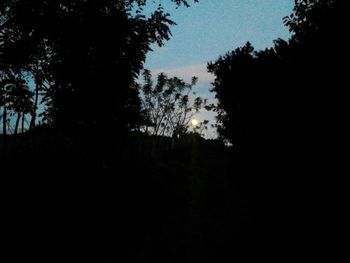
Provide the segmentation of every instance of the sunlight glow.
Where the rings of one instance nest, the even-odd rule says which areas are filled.
[[[190,126],[193,128],[196,128],[198,125],[198,121],[196,119],[192,119],[190,122]]]

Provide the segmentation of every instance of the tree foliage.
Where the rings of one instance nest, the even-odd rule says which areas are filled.
[[[46,82],[46,89],[45,99],[47,107],[44,118],[51,124],[63,127],[84,126],[97,126],[102,130],[114,126],[121,128],[133,127],[139,120],[139,103],[137,90],[133,89],[135,79],[142,68],[146,53],[151,50],[149,46],[153,43],[160,45],[171,36],[170,26],[175,24],[161,5],[147,17],[143,14],[143,8],[149,1],[141,0],[120,0],[116,1],[108,0],[94,1],[77,0],[73,1],[59,0],[20,1],[4,0],[0,5],[1,65],[1,70],[10,68],[31,72],[39,91]],[[171,0],[177,5],[189,6],[189,2],[184,0]]]
[[[277,110],[271,106],[274,104],[272,91],[280,85],[279,78],[272,74],[279,74],[283,63],[279,57],[276,50],[272,48],[261,51],[256,51],[248,41],[243,47],[237,48],[233,51],[221,56],[217,61],[208,63],[208,71],[214,74],[216,77],[213,83],[213,87],[212,92],[215,92],[218,103],[214,110],[217,112],[217,129],[221,139],[230,143],[237,147],[255,142],[258,130],[264,129],[268,123],[268,117],[271,116],[271,111]],[[276,46],[280,46],[277,42],[285,43],[282,40],[276,41]]]
[[[148,70],[143,70],[143,82],[140,86],[142,101],[142,107],[146,121],[144,127],[144,131],[151,133],[153,135],[166,135],[176,137],[183,135],[188,131],[190,120],[207,104],[207,100],[195,95],[192,91],[193,87],[197,84],[197,77],[193,77],[191,83],[187,83],[177,77],[169,77],[163,73],[158,74],[156,83],[153,83],[151,72]]]
[[[22,74],[8,74],[5,76],[1,76],[3,77],[0,82],[0,105],[3,109],[2,115],[3,119],[3,133],[6,134],[8,128],[7,125],[12,115],[18,115],[15,128],[14,133],[17,133],[19,120],[20,118],[33,111],[33,94],[30,90],[27,82]]]
[[[344,91],[341,82],[345,80],[346,73],[342,63],[349,57],[342,47],[346,29],[347,15],[349,11],[349,1],[341,1],[296,0],[293,13],[289,16],[284,18],[284,22],[293,35],[287,41],[279,39],[275,41],[273,47],[262,51],[255,51],[249,43],[243,47],[237,49],[208,64],[208,70],[216,76],[213,89],[219,102],[218,109],[218,118],[219,132],[223,138],[237,145],[244,141],[248,144],[255,144],[257,139],[261,141],[270,141],[270,146],[281,137],[294,141],[293,148],[313,133],[314,138],[321,137],[321,134],[335,125],[336,116],[341,116],[340,105],[346,105],[342,101]]]

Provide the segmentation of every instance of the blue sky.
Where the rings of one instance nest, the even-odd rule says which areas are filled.
[[[167,9],[171,15],[171,17],[178,25],[171,28],[173,36],[163,47],[159,48],[154,45],[154,52],[149,53],[147,58],[146,67],[151,69],[160,68],[172,68],[205,63],[216,58],[220,55],[239,46],[243,45],[246,41],[250,41],[258,50],[272,45],[272,41],[277,38],[288,38],[289,34],[287,28],[283,26],[282,18],[292,12],[293,4],[294,0],[200,0],[198,4],[194,4],[189,8],[183,8],[175,9],[173,4],[166,4]],[[164,4],[169,1],[163,0]]]
[[[208,61],[214,60],[227,52],[245,44],[249,40],[257,50],[273,46],[273,40],[279,38],[288,39],[290,35],[287,28],[283,25],[282,18],[291,14],[294,4],[294,0],[200,0],[198,4],[194,4],[189,8],[183,8],[175,9],[173,4],[169,4],[170,0],[161,1],[165,6],[173,19],[178,25],[171,27],[172,37],[163,47],[154,46],[154,51],[149,53],[146,60],[145,67],[156,73],[165,72],[169,75],[175,75],[189,81],[192,75],[199,77],[199,83],[196,92],[204,97],[213,100],[214,95],[209,92],[213,76],[206,72],[206,65]],[[206,119],[214,120],[214,115],[203,111],[198,117],[199,120]],[[211,130],[209,138],[214,134]]]
[[[159,2],[163,4],[177,25],[171,27],[172,35],[171,39],[162,47],[153,46],[154,51],[149,53],[146,60],[145,67],[151,70],[155,74],[162,72],[166,72],[170,76],[177,76],[189,81],[193,75],[199,77],[199,82],[196,89],[197,94],[214,102],[214,94],[209,92],[213,76],[206,71],[206,65],[208,61],[214,60],[227,52],[245,44],[248,40],[258,49],[263,49],[272,46],[273,40],[279,38],[287,39],[289,35],[287,28],[283,26],[282,17],[289,15],[292,11],[294,0],[202,0],[188,8],[183,7],[176,9],[174,4],[167,0],[154,1],[153,7],[151,0],[149,0],[150,5],[149,9],[155,8]],[[207,119],[214,123],[215,114],[203,111],[196,117],[200,120]],[[215,137],[215,131],[211,130],[209,137]]]

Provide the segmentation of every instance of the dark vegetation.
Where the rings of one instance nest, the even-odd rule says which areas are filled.
[[[3,224],[2,238],[5,244],[3,248],[11,262],[31,261],[58,262],[281,262],[317,261],[317,256],[330,262],[346,262],[345,249],[349,247],[347,206],[349,201],[344,178],[347,174],[346,155],[342,152],[348,148],[347,63],[349,54],[346,50],[347,18],[349,11],[349,0],[296,0],[294,13],[283,20],[293,35],[288,41],[277,39],[272,48],[258,51],[249,43],[208,63],[208,70],[216,76],[212,89],[218,100],[218,105],[209,105],[200,97],[191,102],[187,94],[196,83],[196,78],[190,84],[160,73],[153,84],[150,71],[143,71],[144,82],[138,85],[137,78],[143,69],[143,63],[152,43],[162,44],[171,37],[169,27],[174,23],[161,5],[148,18],[142,14],[147,1],[123,1],[5,0],[0,2],[0,101],[3,131],[0,137],[1,204]],[[217,111],[218,140],[206,140],[200,136],[200,129],[188,129],[188,117],[202,107]],[[188,6],[187,1],[173,0],[174,4]],[[14,126],[13,132],[8,135],[8,125]]]

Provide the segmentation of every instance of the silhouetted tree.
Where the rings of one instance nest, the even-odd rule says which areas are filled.
[[[138,0],[126,1],[122,0],[116,1],[107,0],[101,1],[55,1],[51,0],[25,1],[3,1],[0,7],[1,25],[1,34],[6,41],[2,42],[4,61],[17,67],[31,71],[36,84],[36,99],[44,78],[38,75],[39,70],[41,75],[50,76],[50,84],[45,95],[45,100],[47,104],[46,120],[53,124],[63,127],[82,126],[93,126],[105,131],[115,127],[126,129],[135,126],[139,120],[139,102],[137,90],[133,89],[135,79],[142,68],[146,53],[150,50],[150,46],[153,42],[160,45],[171,36],[169,26],[174,24],[161,5],[148,17],[142,14],[143,8],[148,2]],[[178,5],[188,6],[188,2],[184,0],[171,0]],[[34,110],[30,126],[34,126],[36,114]],[[44,68],[38,65],[43,62],[50,66]],[[37,101],[34,108],[37,109]]]
[[[169,135],[175,137],[181,136],[187,132],[190,120],[207,104],[207,100],[200,97],[195,97],[195,93],[190,94],[197,82],[197,78],[193,76],[191,83],[187,83],[177,77],[169,78],[166,74],[162,73],[158,74],[157,79],[157,84],[153,84],[151,72],[148,70],[143,70],[143,84],[140,86],[143,110],[146,122],[144,126],[144,130],[147,134],[149,132],[153,135]]]
[[[33,106],[30,112],[31,116],[30,124],[29,125],[29,129],[34,129],[36,124],[38,113],[38,109],[44,100],[40,98],[47,96],[46,92],[53,84],[53,80],[52,75],[50,72],[50,58],[51,52],[45,47],[40,48],[41,53],[37,53],[35,58],[31,59],[31,61],[27,67],[27,71],[30,72],[30,76],[33,81],[35,86],[34,89],[34,101]],[[45,114],[43,111],[39,114]],[[46,115],[50,115],[47,112]]]
[[[279,39],[274,42],[275,47],[257,52],[249,44],[225,55],[214,62],[208,63],[208,70],[216,76],[213,90],[218,98],[219,104],[217,108],[218,113],[219,135],[235,144],[254,130],[262,120],[250,112],[258,112],[262,116],[262,110],[274,117],[276,124],[271,130],[279,129],[277,123],[282,127],[289,127],[290,132],[295,134],[290,138],[297,141],[303,136],[300,132],[307,127],[327,116],[330,112],[329,107],[325,107],[325,100],[332,103],[329,99],[334,95],[340,98],[335,91],[340,85],[339,80],[344,79],[345,73],[341,61],[346,61],[347,54],[339,47],[346,26],[346,15],[349,9],[348,1],[336,1],[296,0],[293,15],[284,18],[285,23],[293,34],[288,41]],[[330,88],[322,88],[327,83]],[[317,115],[311,113],[317,109]],[[256,127],[252,129],[252,124]]]
[[[215,108],[217,115],[217,129],[220,137],[234,145],[237,149],[249,147],[255,144],[257,133],[266,132],[261,130],[268,126],[271,110],[278,110],[278,106],[273,100],[274,88],[281,84],[275,74],[279,77],[282,66],[282,61],[278,56],[275,49],[268,49],[261,51],[255,51],[254,47],[248,42],[246,45],[222,56],[217,61],[208,63],[208,71],[214,74],[216,77],[213,83],[213,87],[212,91],[215,92],[218,104]],[[272,104],[276,104],[274,108]]]
[[[8,99],[7,100],[7,105],[8,109],[13,111],[13,113],[17,116],[15,124],[14,134],[17,135],[19,126],[20,118],[22,117],[23,122],[26,114],[33,112],[33,106],[34,106],[32,98],[34,93],[30,91],[26,81],[22,78],[15,79],[13,84],[7,92]],[[22,133],[23,131],[23,124],[22,126]]]
[[[22,76],[18,76],[13,76],[10,78],[3,80],[1,83],[2,88],[0,94],[0,104],[3,108],[3,134],[6,136],[8,117],[11,115],[17,115],[15,125],[14,134],[17,135],[18,131],[19,123],[21,116],[23,119],[25,115],[31,112],[33,107],[33,103],[32,99],[33,93],[30,91],[26,81]]]
[[[208,71],[212,73],[216,76],[214,83],[213,93],[214,91],[218,100],[218,104],[216,108],[217,112],[218,132],[221,137],[229,140],[232,144],[235,137],[238,140],[240,133],[246,134],[248,127],[243,127],[239,125],[242,120],[242,116],[239,116],[245,105],[241,105],[244,99],[244,94],[249,94],[251,87],[248,85],[249,77],[253,70],[254,62],[254,49],[250,43],[248,42],[244,47],[238,48],[232,52],[228,53],[224,56],[219,58],[215,63],[208,63]]]
[[[3,136],[6,137],[7,131],[7,109],[8,111],[7,104],[7,93],[8,89],[12,84],[6,83],[5,81],[1,81],[0,98],[0,105],[3,109],[2,116],[3,120]]]
[[[298,208],[308,210],[305,204],[310,196],[325,196],[324,188],[328,190],[326,199],[339,193],[343,196],[346,191],[338,183],[334,191],[327,185],[321,186],[322,194],[316,190],[314,175],[327,174],[327,184],[334,175],[337,181],[341,179],[337,176],[343,169],[347,169],[347,164],[344,160],[343,149],[348,147],[347,139],[349,130],[345,121],[348,117],[347,89],[343,83],[347,83],[348,68],[344,66],[349,60],[344,32],[347,32],[349,1],[343,0],[296,0],[293,14],[283,20],[293,34],[288,41],[277,39],[272,48],[256,52],[249,44],[221,57],[217,61],[209,63],[208,70],[215,74],[214,91],[219,102],[217,110],[219,114],[218,121],[220,135],[237,146],[240,159],[238,165],[243,179],[249,187],[251,195],[262,199],[261,206],[268,212],[268,203],[275,205],[269,212],[273,214],[276,208],[284,206],[290,201],[297,204]],[[296,220],[295,226],[289,230],[290,239],[308,247],[299,237],[310,230],[301,222]],[[341,211],[344,203],[337,197],[335,203],[342,204],[338,206]],[[271,187],[278,181],[284,190]],[[321,219],[309,215],[312,223]],[[267,193],[273,193],[274,198],[268,199]],[[266,217],[271,216],[265,211]],[[344,228],[344,223],[339,229]],[[298,194],[292,194],[297,190]],[[277,195],[280,201],[276,200]],[[273,235],[272,231],[268,234]]]

